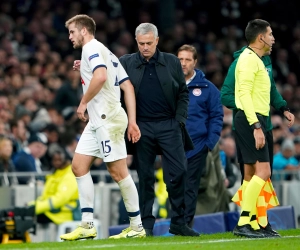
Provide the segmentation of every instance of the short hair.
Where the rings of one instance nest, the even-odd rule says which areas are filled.
[[[135,33],[136,38],[138,34],[139,35],[144,35],[151,32],[154,34],[155,38],[159,37],[158,36],[158,30],[156,26],[154,24],[150,23],[142,23],[136,28]]]
[[[179,52],[183,51],[187,51],[192,52],[193,56],[193,59],[196,60],[197,60],[197,56],[198,56],[196,48],[192,45],[185,44],[181,46],[177,51],[177,56],[179,53]]]
[[[253,43],[259,34],[265,34],[267,31],[267,27],[270,27],[270,23],[264,20],[260,19],[256,19],[249,21],[245,30],[245,37],[248,43]]]
[[[295,148],[293,140],[289,139],[285,139],[282,143],[281,148],[282,151],[287,150],[295,151],[294,150]]]
[[[66,29],[71,23],[75,23],[75,27],[79,29],[80,31],[84,26],[90,34],[95,35],[96,28],[96,24],[93,18],[92,18],[88,16],[83,14],[80,14],[73,17],[66,21],[65,25]]]

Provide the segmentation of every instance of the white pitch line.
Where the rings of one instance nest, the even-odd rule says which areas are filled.
[[[198,240],[194,240],[175,242],[160,242],[156,243],[152,242],[153,243],[149,242],[142,243],[144,242],[125,244],[102,244],[90,246],[72,246],[72,249],[76,249],[105,248],[110,248],[124,246],[130,247],[137,246],[141,247],[142,246],[153,246],[172,245],[196,244],[194,243],[202,244],[222,243],[226,242],[245,241],[253,240],[253,238],[244,238],[228,239],[208,240],[201,240],[201,236]],[[11,250],[29,250],[33,249],[29,247],[27,248],[8,248]],[[281,238],[300,238],[300,236],[285,236]],[[45,250],[54,249],[54,247],[43,247],[40,249]],[[259,240],[264,240],[277,239],[279,238],[259,238]],[[60,244],[64,244],[63,242]]]

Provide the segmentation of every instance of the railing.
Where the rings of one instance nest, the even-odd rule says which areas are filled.
[[[284,181],[289,180],[300,180],[300,170],[273,170],[272,178],[272,182]]]
[[[31,181],[31,183],[34,183],[34,181],[44,177],[49,174],[51,174],[54,172],[50,171],[44,171],[42,172],[8,172],[10,173],[5,172],[0,173],[0,180],[4,180],[5,181],[1,183],[5,183],[8,184],[9,180],[7,179],[11,178],[26,177],[30,177]],[[105,170],[91,170],[90,172],[92,176],[98,179],[97,183],[101,182],[106,183],[108,183],[110,179],[110,174]],[[137,174],[135,170],[129,170],[129,172],[133,179],[136,183],[138,182],[138,178]]]
[[[273,174],[272,181],[274,182],[288,180],[286,179],[299,180],[300,182],[300,170],[273,170]],[[45,176],[52,173],[54,173],[50,171],[44,171],[39,173],[35,172],[18,172],[0,173],[0,178],[15,177],[30,177],[33,179],[37,179]],[[98,182],[102,182],[107,183],[110,178],[109,179],[110,175],[106,170],[90,170],[92,177],[98,178]],[[129,170],[129,172],[135,182],[138,182],[138,178],[137,174],[135,170]]]

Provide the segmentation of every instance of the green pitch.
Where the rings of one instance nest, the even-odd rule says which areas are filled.
[[[282,238],[265,239],[257,239],[253,240],[244,238],[238,238],[232,235],[232,233],[212,234],[201,235],[200,237],[183,237],[179,236],[169,237],[151,237],[139,239],[125,239],[115,240],[111,239],[89,240],[70,242],[52,242],[34,243],[12,244],[0,244],[0,249],[26,250],[37,249],[46,250],[51,249],[60,250],[69,250],[101,249],[118,250],[137,249],[148,250],[199,250],[205,249],[212,250],[222,249],[231,250],[273,250],[286,249],[284,250],[294,249],[300,249],[300,229],[294,229],[292,230],[280,230],[279,232],[282,236]]]

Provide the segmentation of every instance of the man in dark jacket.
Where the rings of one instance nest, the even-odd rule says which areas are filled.
[[[153,235],[153,229],[155,221],[152,211],[155,196],[154,187],[155,180],[154,169],[154,164],[157,153],[162,155],[162,160],[164,180],[166,184],[171,206],[171,216],[170,233],[177,235],[188,236],[199,236],[199,234],[187,226],[184,216],[184,191],[186,175],[186,164],[185,149],[192,149],[193,145],[185,128],[189,98],[184,76],[178,58],[174,55],[162,52],[157,49],[157,45],[159,40],[158,33],[156,26],[150,23],[142,23],[136,29],[135,34],[139,52],[125,55],[120,58],[121,63],[125,69],[135,89],[137,109],[136,108],[137,116],[136,120],[141,132],[141,137],[134,147],[128,146],[128,154],[134,154],[135,164],[137,169],[139,180],[139,190],[140,208],[143,225],[148,236]]]
[[[196,208],[198,191],[200,183],[200,179],[205,168],[208,151],[211,151],[219,140],[223,122],[223,109],[220,97],[220,92],[213,83],[206,79],[204,73],[200,70],[195,68],[197,61],[197,52],[194,46],[188,45],[183,45],[178,50],[177,55],[181,63],[187,86],[189,91],[189,95],[188,118],[186,123],[186,127],[194,144],[195,148],[186,152],[186,156],[188,161],[186,186],[185,195],[185,212],[186,222],[191,225],[195,214]]]

